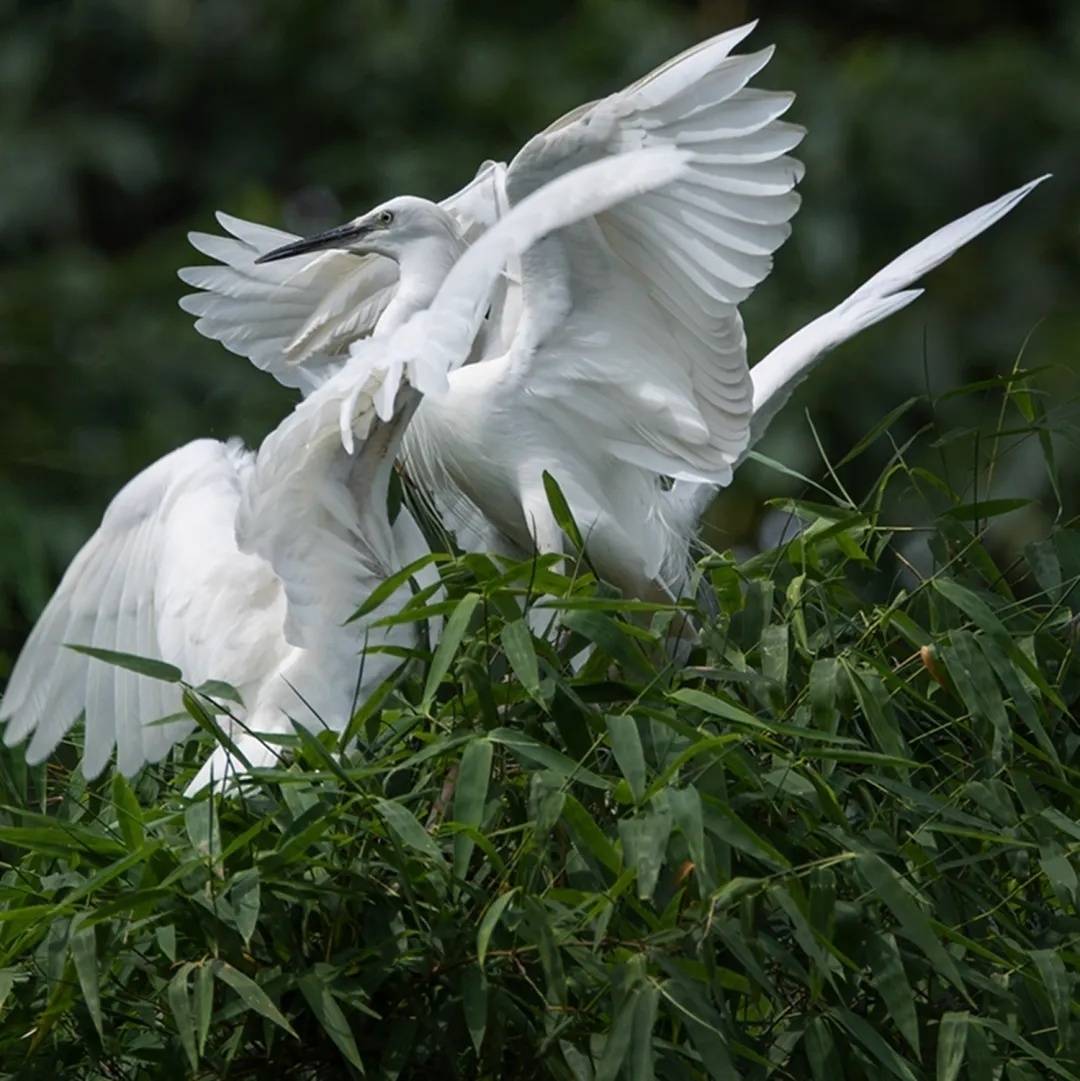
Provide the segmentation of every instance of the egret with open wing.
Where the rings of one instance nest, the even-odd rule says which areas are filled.
[[[30,736],[27,759],[37,763],[49,755],[81,713],[87,718],[83,770],[90,778],[102,770],[116,746],[118,767],[127,775],[160,758],[193,727],[182,713],[179,686],[108,661],[107,654],[124,653],[174,664],[192,684],[215,678],[238,689],[246,706],[226,726],[230,739],[252,766],[275,760],[265,735],[290,731],[292,719],[311,728],[345,729],[358,694],[383,676],[392,659],[371,654],[370,645],[398,641],[405,631],[371,626],[393,597],[361,621],[348,618],[380,582],[424,553],[423,539],[405,509],[391,522],[386,504],[391,470],[421,390],[446,388],[447,372],[467,359],[503,263],[549,232],[618,201],[667,184],[687,171],[685,154],[663,149],[631,152],[564,176],[502,218],[443,278],[437,295],[383,337],[372,338],[309,394],[253,454],[236,444],[202,439],[173,452],[137,476],[113,500],[99,529],[73,561],[19,656],[0,707],[9,747]],[[242,765],[220,747],[198,773],[190,789],[229,778]],[[105,658],[66,648],[72,644],[106,652]]]
[[[788,156],[804,132],[780,119],[794,95],[756,90],[746,85],[772,54],[730,55],[753,28],[751,24],[703,42],[617,94],[575,110],[527,143],[509,166],[487,162],[470,185],[441,204],[394,199],[344,227],[304,240],[222,216],[235,241],[196,235],[194,245],[226,265],[184,269],[182,278],[207,291],[184,299],[184,306],[201,317],[196,326],[293,385],[314,386],[350,342],[394,324],[435,288],[449,257],[532,188],[576,164],[636,146],[678,145],[692,155],[691,172],[677,182],[577,224],[539,246],[498,287],[469,366],[451,374],[447,394],[428,396],[406,436],[407,466],[464,548],[519,553],[561,544],[539,482],[545,469],[556,474],[589,538],[590,553],[599,571],[639,597],[680,591],[689,541],[702,509],[824,352],[914,300],[908,285],[1014,206],[1032,184],[974,213],[930,239],[934,261],[913,257],[923,244],[894,262],[889,280],[878,275],[831,312],[802,330],[749,372],[738,304],[768,272],[772,254],[788,235],[801,166]],[[670,492],[663,477],[679,478]]]

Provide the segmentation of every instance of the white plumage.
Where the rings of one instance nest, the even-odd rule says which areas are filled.
[[[213,677],[234,684],[244,697],[243,725],[258,732],[288,731],[290,720],[343,729],[357,693],[383,676],[391,662],[362,648],[395,635],[346,618],[375,585],[425,551],[419,529],[404,509],[391,524],[385,503],[391,468],[398,454],[465,547],[517,554],[561,550],[563,540],[542,487],[545,470],[558,479],[601,574],[639,597],[666,597],[682,589],[690,537],[716,485],[725,483],[777,411],[827,351],[918,297],[912,283],[1010,210],[1038,180],[960,219],[905,253],[830,312],[803,328],[751,370],[738,306],[767,275],[797,207],[802,166],[790,156],[804,132],[780,119],[793,97],[748,87],[772,51],[732,56],[752,24],[701,43],[619,93],[575,110],[526,143],[509,165],[487,162],[470,184],[441,204],[400,196],[338,229],[307,239],[220,214],[228,238],[193,233],[192,245],[220,263],[179,272],[198,292],[181,301],[200,330],[306,396],[254,455],[237,445],[198,440],[149,467],[115,498],[99,529],[76,558],[27,642],[0,707],[9,746],[31,735],[27,758],[40,762],[85,709],[87,776],[101,771],[115,744],[122,772],[159,759],[192,728],[182,716],[162,726],[151,722],[180,712],[177,688],[62,648],[70,642],[168,660],[194,684]],[[230,734],[254,765],[273,760],[272,750],[236,726]],[[193,782],[193,789],[236,768],[219,749]]]
[[[420,391],[445,386],[447,369],[466,360],[502,264],[547,232],[626,197],[669,182],[685,170],[684,156],[674,151],[638,151],[562,177],[502,219],[466,252],[459,268],[444,276],[431,310],[401,315],[397,331],[379,331],[315,389],[253,454],[235,443],[198,440],[161,459],[124,487],[107,510],[100,528],[76,557],[24,646],[0,706],[8,746],[31,736],[26,758],[35,763],[48,756],[82,711],[87,716],[83,772],[97,776],[116,747],[118,766],[127,775],[160,758],[193,727],[181,712],[180,688],[65,647],[72,644],[165,661],[180,668],[189,683],[224,680],[239,691],[246,707],[224,727],[251,765],[271,763],[276,754],[260,736],[291,730],[291,718],[311,728],[345,729],[358,694],[384,677],[394,661],[363,647],[403,641],[404,630],[370,626],[401,599],[392,596],[363,620],[347,621],[361,601],[391,573],[419,558],[426,549],[419,531],[404,507],[392,524],[387,511],[388,485],[400,442]],[[240,767],[222,747],[213,754],[190,785],[192,791],[233,774]],[[165,726],[154,722],[180,714]]]
[[[508,167],[487,163],[471,186],[440,206],[470,220],[492,220],[560,171],[633,147],[678,147],[691,157],[686,176],[563,230],[530,251],[496,291],[488,332],[466,366],[450,374],[447,391],[426,398],[405,437],[405,465],[464,547],[522,556],[535,547],[557,550],[563,541],[549,511],[540,478],[546,470],[558,479],[588,540],[592,562],[602,574],[635,596],[665,596],[682,588],[690,536],[715,484],[724,484],[789,394],[826,351],[915,299],[903,289],[1012,207],[1030,186],[942,231],[909,253],[751,370],[738,305],[769,272],[772,255],[789,234],[802,166],[789,156],[804,131],[780,119],[794,97],[748,87],[773,51],[731,56],[753,24],[703,42],[617,94],[576,109],[527,142]],[[282,250],[303,253],[270,265],[304,278],[326,255],[326,244],[346,247],[335,256],[363,267],[373,250],[400,262],[395,290],[434,291],[433,259],[415,261],[406,245],[367,236],[345,241],[335,231]],[[219,272],[245,275],[271,244],[254,237],[247,259]],[[471,239],[458,225],[454,234],[461,245]],[[660,476],[677,478],[669,492]],[[358,301],[362,310],[382,293]]]

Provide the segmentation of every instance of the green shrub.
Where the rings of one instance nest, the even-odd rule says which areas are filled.
[[[896,448],[876,485],[857,503],[844,496],[838,470],[811,502],[789,503],[803,531],[781,548],[741,563],[715,552],[702,559],[703,639],[683,668],[668,663],[665,640],[686,611],[618,601],[580,565],[561,575],[547,559],[518,565],[472,554],[442,564],[449,600],[418,594],[401,618],[446,621],[436,649],[403,656],[400,675],[354,718],[355,748],[339,758],[333,736],[295,735],[289,768],[265,771],[238,799],[186,801],[179,793],[211,736],[135,779],[86,782],[65,763],[28,771],[15,751],[1,759],[0,1076],[7,1078],[449,1078],[882,1080],[1080,1077],[1080,1027],[1076,1001],[1080,827],[1080,739],[1074,722],[1080,532],[1063,523],[1026,549],[1024,560],[1000,569],[984,543],[988,519],[1017,509],[1017,501],[960,497],[942,478],[909,469]],[[889,492],[923,493],[932,568],[921,575],[896,554],[906,531],[888,523]],[[521,601],[558,610],[561,631],[536,639],[521,616]],[[1025,413],[1023,439],[1046,431],[1033,399],[1014,379],[1011,402]],[[221,703],[193,690],[188,705],[207,728]]]

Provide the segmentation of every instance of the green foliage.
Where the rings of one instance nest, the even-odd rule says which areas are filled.
[[[419,592],[396,619],[447,619],[432,652],[419,651],[356,717],[357,745],[340,756],[333,734],[297,733],[290,766],[263,771],[236,797],[186,801],[179,793],[212,735],[129,783],[118,777],[88,784],[64,765],[27,771],[17,753],[4,753],[0,778],[0,1078],[318,1077],[627,1079],[836,1081],[1080,1077],[1076,987],[1080,958],[1080,740],[1077,735],[1080,532],[1058,524],[1014,565],[999,568],[983,543],[986,517],[1007,505],[958,493],[895,452],[865,497],[852,503],[835,468],[818,502],[786,501],[803,528],[781,548],[743,562],[712,552],[699,563],[713,614],[620,601],[583,566],[468,555],[440,562],[447,601]],[[923,572],[913,566],[908,533],[889,519],[890,494],[915,487],[936,510]],[[703,630],[686,666],[670,663],[670,647],[687,617]],[[560,615],[554,635],[534,637],[521,606]],[[209,716],[228,688],[189,689],[188,707]]]

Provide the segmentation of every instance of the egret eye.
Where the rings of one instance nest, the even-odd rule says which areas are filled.
[[[383,210],[378,213],[377,218],[378,225],[386,226],[392,224],[394,217],[393,213],[388,210]]]

